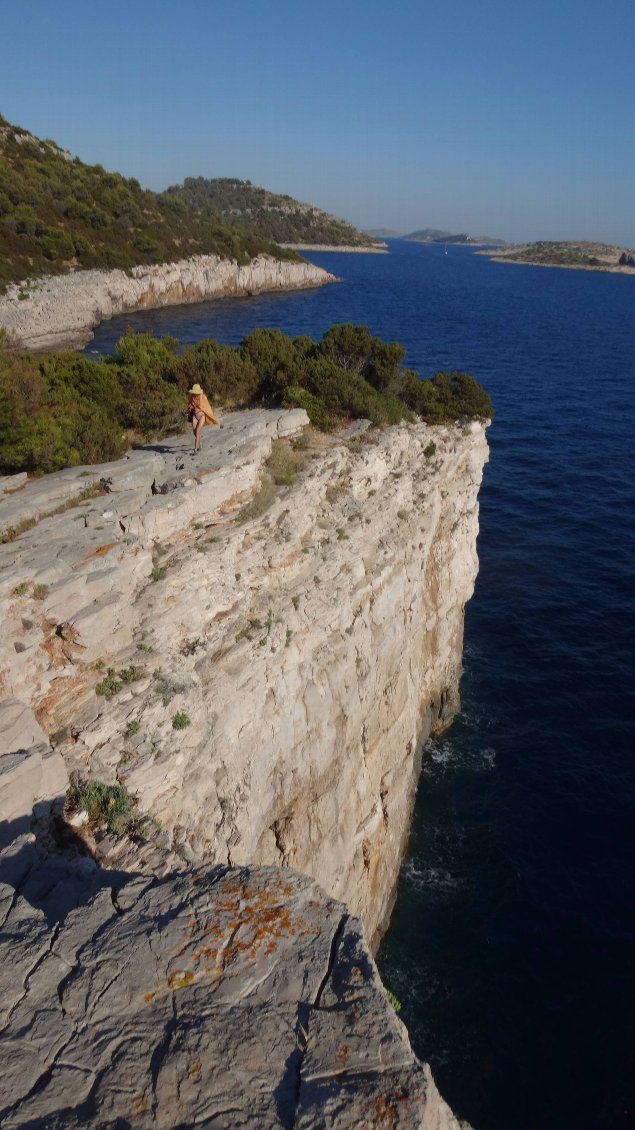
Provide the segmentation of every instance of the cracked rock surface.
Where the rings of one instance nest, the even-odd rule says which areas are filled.
[[[202,868],[160,879],[105,871],[86,873],[59,858],[34,867],[28,836],[0,856],[0,989],[2,1037],[12,1053],[5,1059],[0,1100],[0,1122],[5,1130],[39,1126],[59,1130],[79,1126],[114,1127],[307,1128],[418,1127],[424,1130],[459,1130],[460,1125],[438,1094],[428,1068],[415,1059],[404,1028],[387,1001],[358,921],[307,877],[279,868]]]

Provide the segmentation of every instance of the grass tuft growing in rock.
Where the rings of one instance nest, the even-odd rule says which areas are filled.
[[[176,730],[182,730],[186,728],[191,724],[191,720],[187,714],[187,713],[179,711],[172,717],[172,727]]]
[[[96,781],[90,782],[81,780],[76,774],[72,779],[66,798],[65,812],[68,816],[81,811],[86,811],[89,825],[94,829],[105,828],[107,832],[117,835],[123,835],[134,830],[136,825],[135,811],[136,801],[121,784],[111,785]]]

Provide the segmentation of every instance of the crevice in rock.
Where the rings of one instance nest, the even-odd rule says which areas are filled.
[[[310,1018],[311,1011],[319,1009],[322,996],[333,971],[339,946],[349,915],[343,914],[332,937],[327,968],[317,990],[312,1004],[303,1003],[299,1005],[296,1032],[296,1049],[287,1062],[289,1068],[293,1068],[295,1074],[294,1103],[293,1119],[290,1123],[284,1124],[284,1130],[293,1130],[297,1119],[302,1082],[302,1067],[308,1046]]]
[[[173,992],[172,997],[172,1016],[164,1028],[163,1036],[153,1051],[150,1063],[150,1068],[152,1092],[152,1116],[156,1121],[158,1110],[158,1100],[156,1088],[161,1067],[169,1049],[178,1025],[176,1003]]]

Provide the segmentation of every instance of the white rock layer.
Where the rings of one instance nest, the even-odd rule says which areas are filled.
[[[250,295],[264,291],[306,289],[334,281],[334,276],[309,263],[277,260],[263,254],[243,267],[231,260],[212,255],[200,255],[174,263],[135,267],[128,273],[122,270],[90,270],[76,272],[9,287],[7,293],[0,297],[0,326],[22,347],[39,351],[80,346],[91,339],[93,326],[111,317],[136,310],[198,302],[212,298],[234,295]]]
[[[185,455],[189,438],[167,441],[161,450],[135,452],[122,463],[68,472],[26,486],[0,501],[0,524],[16,527],[21,514],[47,513],[55,502],[95,479],[108,479],[111,492],[44,520],[0,549],[0,692],[28,708],[69,769],[126,784],[186,857],[210,863],[285,865],[309,874],[364,921],[370,939],[376,939],[389,911],[410,820],[422,742],[436,722],[449,717],[456,703],[461,664],[464,604],[472,594],[477,568],[478,494],[487,448],[483,426],[451,427],[402,426],[334,442],[316,454],[293,487],[281,488],[265,513],[246,510],[274,438],[301,425],[304,414],[252,412],[228,415],[225,430],[207,437],[207,458],[199,465]],[[111,699],[95,693],[108,667],[135,672]]]

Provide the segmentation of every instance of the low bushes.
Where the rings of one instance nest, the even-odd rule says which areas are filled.
[[[293,339],[276,329],[256,329],[235,348],[208,339],[180,350],[175,338],[156,339],[152,335],[128,333],[119,340],[114,356],[99,361],[70,351],[37,358],[13,351],[0,330],[0,471],[47,472],[78,464],[104,462],[121,456],[133,439],[153,439],[184,429],[188,387],[199,381],[213,401],[228,408],[256,403],[303,407],[316,427],[328,431],[350,419],[367,418],[378,427],[413,420],[414,414],[431,423],[492,416],[490,399],[475,379],[465,373],[437,373],[431,380],[421,380],[414,371],[402,368],[405,352],[399,344],[388,344],[372,336],[368,327],[343,324],[329,329],[318,343],[305,336]]]

